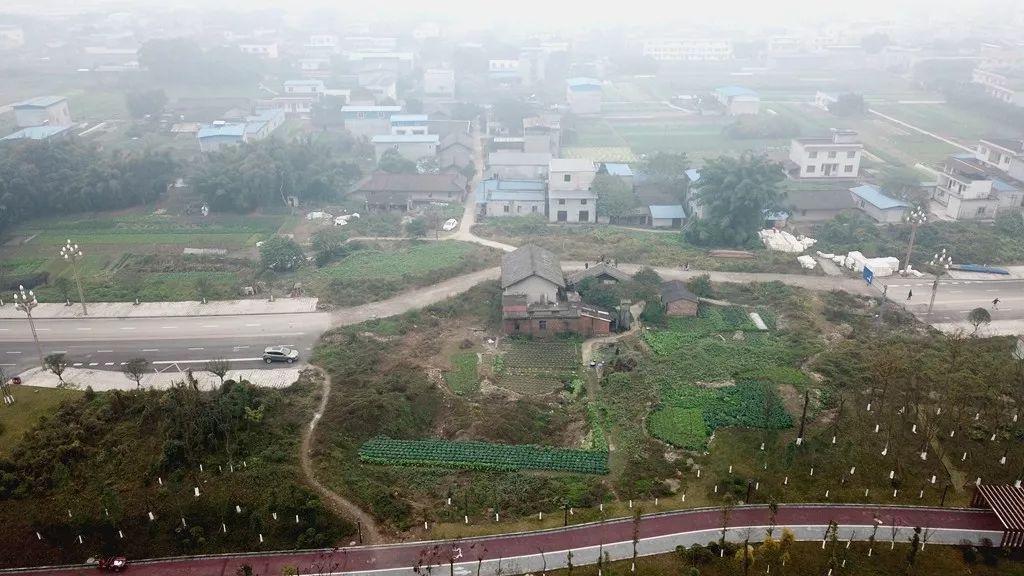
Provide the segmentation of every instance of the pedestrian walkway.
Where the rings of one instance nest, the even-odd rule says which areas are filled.
[[[82,390],[90,386],[94,391],[133,390],[137,389],[136,383],[119,371],[76,368],[69,367],[62,375],[65,383]],[[299,379],[300,368],[271,369],[230,370],[224,379],[246,380],[254,385],[262,387],[281,388],[288,387]],[[185,381],[186,377],[185,372],[169,370],[157,373],[154,368],[152,373],[147,374],[142,378],[138,387],[144,389],[166,389],[177,383]],[[56,388],[62,383],[54,373],[37,368],[33,368],[20,375],[25,386]],[[199,381],[201,390],[209,390],[219,387],[220,379],[216,376],[197,368],[193,370],[193,376]],[[156,369],[169,367],[161,366]]]
[[[82,307],[78,304],[41,303],[31,312],[34,318],[134,318],[157,317],[222,316],[270,314],[286,314],[315,312],[317,308],[318,298],[303,298],[277,298],[272,302],[265,299],[254,299],[200,302],[196,301],[166,302],[146,302],[136,305],[130,302],[103,302],[87,303],[88,316],[83,315]],[[7,300],[0,308],[0,319],[24,318],[25,314]]]

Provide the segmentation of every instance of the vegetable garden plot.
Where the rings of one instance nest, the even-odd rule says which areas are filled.
[[[606,474],[608,470],[608,451],[588,451],[528,445],[507,445],[483,442],[432,439],[422,440],[399,440],[379,436],[363,444],[359,451],[360,459],[364,462],[383,465],[405,465],[480,470],[504,470],[508,471],[528,469],[561,471],[592,474]]]
[[[545,394],[561,388],[560,376],[574,374],[579,367],[580,360],[578,345],[573,342],[558,341],[549,342],[513,341],[506,344],[502,356],[502,370],[498,377],[497,385],[521,394]]]

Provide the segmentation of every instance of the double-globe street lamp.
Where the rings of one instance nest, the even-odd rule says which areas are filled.
[[[80,281],[79,273],[77,263],[79,258],[84,255],[77,244],[72,245],[71,240],[67,238],[66,243],[60,250],[60,255],[67,261],[71,263],[79,297],[80,302],[82,306],[84,315],[88,315],[86,302]]]
[[[916,233],[918,226],[927,222],[927,212],[923,207],[919,206],[914,208],[905,216],[904,220],[911,225],[911,234],[903,269],[905,274],[909,273],[910,269],[910,259],[916,237]]]
[[[931,294],[927,313],[931,315],[933,308],[935,299],[939,283],[939,278],[943,271],[948,270],[952,263],[952,256],[943,248],[941,252],[933,255],[933,257],[929,263],[930,266],[941,269],[937,274],[933,282]]]
[[[26,313],[30,326],[31,331],[37,351],[41,368],[45,369],[45,362],[32,315],[32,310],[39,304],[32,290],[25,291],[24,287],[19,284],[19,291],[14,293],[14,301],[17,309]]]

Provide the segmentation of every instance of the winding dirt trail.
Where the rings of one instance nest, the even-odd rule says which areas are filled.
[[[348,519],[361,525],[362,538],[363,544],[378,544],[384,541],[375,519],[354,503],[331,490],[317,479],[311,456],[313,440],[316,427],[326,408],[329,398],[331,386],[330,376],[324,370],[314,366],[318,373],[323,377],[322,396],[320,403],[307,427],[302,434],[300,452],[301,468],[307,481],[324,499],[330,509]]]

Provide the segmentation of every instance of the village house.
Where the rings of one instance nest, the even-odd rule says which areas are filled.
[[[850,188],[853,183],[849,181],[835,181],[828,179],[815,180],[797,179],[789,179],[782,182],[780,186],[784,193],[780,207],[788,214],[787,221],[794,223],[813,224],[827,221],[844,212],[855,210],[856,206],[850,195]]]
[[[548,207],[548,216],[550,222],[584,223],[596,222],[597,195],[590,189],[596,175],[596,170],[592,161],[585,159],[567,159],[557,158],[551,160],[549,164]]]
[[[501,267],[502,309],[503,328],[506,334],[545,338],[564,333],[574,333],[586,338],[610,334],[615,319],[611,313],[596,307],[583,304],[576,293],[565,293],[566,284],[558,257],[549,251],[534,245],[526,245],[514,251],[503,255]]]
[[[488,158],[488,172],[493,179],[545,180],[548,176],[549,165],[552,159],[551,154],[545,153],[526,153],[505,151],[491,153]]]
[[[382,106],[344,105],[341,109],[345,127],[353,136],[358,137],[362,136],[369,137],[376,135],[389,133],[390,129],[390,116],[401,113],[401,106]]]
[[[523,144],[522,151],[528,153],[548,153],[557,158],[560,152],[561,126],[561,116],[557,114],[542,114],[523,118]]]
[[[277,59],[279,56],[279,48],[277,42],[269,42],[267,43],[243,43],[238,45],[239,51],[243,53],[257,56],[264,59]]]
[[[596,114],[601,113],[602,91],[601,81],[591,78],[577,77],[566,79],[566,99],[571,113],[579,115]]]
[[[644,55],[659,61],[675,62],[684,61],[721,61],[733,59],[733,45],[731,41],[724,39],[694,38],[675,38],[654,38],[645,40],[642,49]]]
[[[61,96],[41,96],[17,103],[12,106],[14,113],[16,126],[22,128],[40,126],[70,126],[72,122],[67,99]]]
[[[748,88],[736,86],[727,86],[718,88],[713,92],[716,99],[725,109],[727,114],[731,116],[750,115],[756,115],[759,113],[760,99],[758,93]]]
[[[992,220],[1000,210],[1020,210],[1024,205],[1024,142],[1016,139],[987,138],[980,141],[973,154],[954,155],[947,159],[932,197],[931,211],[941,218],[954,220],[967,219]]]
[[[597,284],[616,284],[631,281],[630,276],[613,265],[606,262],[598,262],[592,265],[587,264],[583,269],[574,271],[565,275],[565,279],[568,287],[573,288],[577,286],[582,282],[589,279],[593,279]]]
[[[442,170],[451,168],[458,170],[467,169],[473,162],[474,149],[472,136],[464,133],[452,133],[441,140],[438,148],[439,164]]]
[[[226,146],[232,146],[260,140],[269,136],[285,122],[285,113],[278,109],[268,109],[245,117],[243,121],[230,122],[222,120],[201,126],[196,133],[202,153],[216,151]]]
[[[70,137],[70,126],[35,126],[23,128],[15,132],[0,139],[0,141],[31,140],[36,141],[46,141]]]
[[[396,135],[386,134],[372,137],[371,142],[374,146],[376,158],[378,163],[387,150],[395,150],[404,158],[414,161],[427,157],[432,157],[436,156],[439,143],[438,135],[427,134],[413,135]]]
[[[833,130],[830,138],[798,138],[791,141],[789,160],[785,165],[791,177],[798,178],[823,178],[852,179],[858,177],[863,145],[857,141],[857,132],[850,130]]]
[[[450,172],[435,174],[393,174],[377,172],[364,179],[350,194],[350,198],[363,203],[367,210],[402,210],[409,211],[415,208],[430,205],[460,204],[465,200],[467,181],[465,177],[459,174]]]
[[[672,228],[676,229],[681,228],[686,216],[682,205],[678,204],[670,205],[651,205],[647,207],[650,226],[654,228]]]
[[[604,174],[617,177],[631,189],[634,189],[634,174],[628,163],[602,162],[599,167],[598,174]]]
[[[308,80],[289,80],[284,82],[284,91],[286,95],[293,96],[313,96],[319,98],[326,90],[326,86],[322,80],[310,79]]]
[[[423,92],[425,96],[431,96],[454,97],[455,91],[455,74],[454,70],[448,69],[438,69],[434,68],[425,70],[423,78]]]
[[[429,133],[428,124],[428,116],[424,114],[395,114],[390,117],[390,134],[395,135],[425,135]]]
[[[850,189],[849,191],[856,206],[879,223],[897,223],[902,222],[907,211],[911,207],[908,203],[898,200],[887,195],[877,186],[869,184],[865,184]]]
[[[697,315],[698,311],[699,298],[691,292],[689,290],[684,282],[680,280],[671,280],[673,281],[664,282],[661,287],[661,302],[666,308],[666,314],[671,317],[692,317]]]
[[[481,216],[494,217],[502,217],[531,215],[544,215],[546,207],[546,190],[547,184],[542,180],[513,180],[489,179],[478,183],[476,198],[478,212]]]

